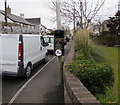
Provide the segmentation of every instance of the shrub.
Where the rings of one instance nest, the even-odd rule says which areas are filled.
[[[105,32],[101,33],[101,35],[95,38],[97,40],[98,44],[100,44],[110,46],[119,45],[120,44],[119,41],[120,38],[119,35],[115,34],[112,34],[108,32]]]
[[[93,61],[85,59],[84,57],[85,57],[83,53],[79,53],[76,58],[76,60],[71,63],[67,65],[68,70],[80,79],[81,81],[91,93],[95,95],[98,94],[104,94],[108,88],[112,87],[113,85],[114,79],[114,75],[112,69],[108,64],[104,64],[101,66],[96,65]]]
[[[92,42],[89,38],[89,31],[85,29],[80,29],[82,30],[77,30],[74,40],[74,47],[75,51],[79,51],[82,50],[87,57],[88,55],[88,58],[92,59],[91,54],[90,56],[90,51],[91,51],[93,47],[93,43]]]
[[[89,38],[89,31],[85,29],[81,29],[83,30],[77,30],[75,37],[74,43],[74,47],[76,51],[78,51],[82,49],[84,52],[90,52],[91,48],[92,50],[93,44],[92,42]]]
[[[97,49],[92,41],[92,40],[89,39],[89,31],[84,29],[82,30],[78,30],[75,36],[74,42],[74,46],[76,53],[77,53],[75,58],[76,58],[73,62],[67,65],[67,67],[70,71],[71,73],[75,74],[88,89],[91,93],[95,95],[98,94],[104,94],[108,88],[112,87],[113,86],[114,78],[114,74],[110,65],[103,63],[102,65],[95,62],[101,61],[100,62],[104,61],[103,57],[101,55],[100,51]],[[103,34],[102,37],[105,37]]]
[[[81,51],[83,50],[79,50],[76,55],[76,60],[84,60],[85,58],[85,54]]]
[[[86,59],[89,59],[93,61],[93,62],[97,62],[102,61],[104,60],[100,53],[99,54],[100,50],[99,52],[96,46],[95,46],[93,42],[89,37],[89,31],[85,29],[81,29],[83,30],[78,30],[76,33],[74,41],[74,47],[75,51],[80,52],[78,51],[82,51],[83,52]]]

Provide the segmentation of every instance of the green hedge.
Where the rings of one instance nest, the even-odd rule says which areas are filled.
[[[111,46],[120,45],[120,35],[115,35],[111,34],[108,32],[104,32],[99,36],[95,37],[95,42],[96,40],[98,44],[106,45]]]
[[[77,76],[90,92],[95,95],[98,94],[104,94],[108,88],[112,87],[113,86],[114,78],[114,74],[110,65],[103,63],[102,65],[98,65],[93,62],[94,61],[88,60],[86,59],[84,54],[82,52],[78,54],[77,53],[76,60],[71,63],[67,65],[68,71],[69,69],[71,73],[75,74],[75,76]]]

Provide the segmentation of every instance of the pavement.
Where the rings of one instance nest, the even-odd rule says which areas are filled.
[[[22,87],[24,88],[20,89],[18,93],[12,98],[11,103],[13,100],[13,103],[58,103],[58,99],[57,82],[57,70],[58,68],[57,59],[56,57],[52,57],[54,58],[45,66],[43,68],[34,78],[29,81],[29,83]],[[65,57],[66,57],[70,49],[71,45],[71,43],[68,43],[68,44],[65,51]]]

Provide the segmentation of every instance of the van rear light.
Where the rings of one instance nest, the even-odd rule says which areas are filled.
[[[18,59],[21,60],[23,59],[23,48],[22,44],[19,44],[18,55]]]

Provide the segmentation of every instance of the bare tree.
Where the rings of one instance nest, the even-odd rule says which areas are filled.
[[[99,32],[100,33],[104,31],[105,29],[105,27],[103,23],[103,18],[104,17],[100,16],[96,18],[95,17],[94,23],[95,21],[95,25],[96,27],[94,28],[97,28]]]
[[[62,19],[64,19],[66,23],[67,22],[73,22],[75,19],[75,24],[76,22],[78,26],[79,25],[80,28],[83,29],[83,28],[87,29],[92,20],[96,15],[101,8],[105,2],[105,0],[71,0],[67,1],[61,2],[60,9]],[[56,5],[55,1],[52,1],[50,5],[49,3],[49,7],[55,12],[56,12]],[[55,20],[55,17],[54,18]]]

